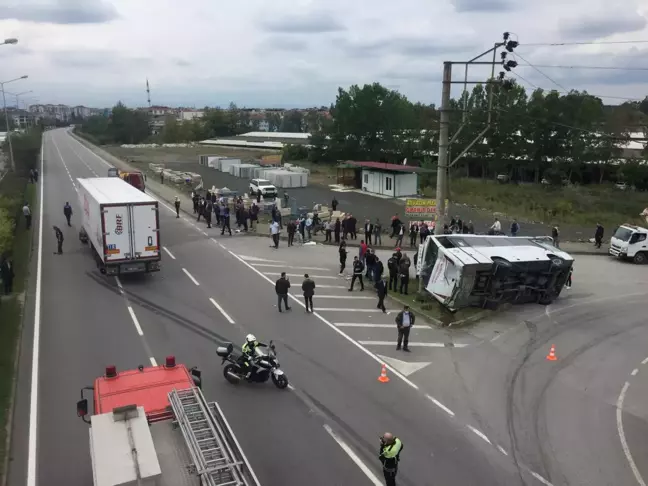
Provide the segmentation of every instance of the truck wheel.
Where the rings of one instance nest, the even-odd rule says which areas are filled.
[[[643,252],[640,252],[636,253],[632,261],[636,264],[646,264],[648,259],[647,258],[645,253]]]

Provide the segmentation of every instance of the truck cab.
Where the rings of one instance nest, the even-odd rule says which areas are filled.
[[[648,229],[629,224],[623,224],[617,228],[610,241],[609,254],[619,259],[630,260],[637,264],[644,264],[648,263]]]
[[[174,356],[167,356],[164,365],[147,367],[141,366],[137,369],[118,372],[115,366],[107,366],[104,375],[96,379],[93,387],[86,387],[81,390],[81,399],[77,403],[77,415],[90,425],[89,442],[94,486],[150,485],[163,486],[217,486],[222,485],[261,486],[254,473],[219,405],[215,402],[207,402],[200,388],[200,371],[177,364]],[[89,419],[88,399],[83,395],[87,391],[93,392],[94,412]]]
[[[140,172],[119,172],[119,177],[120,177],[129,184],[143,192],[145,191],[145,179],[144,175]]]

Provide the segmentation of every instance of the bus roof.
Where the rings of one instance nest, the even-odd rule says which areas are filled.
[[[115,377],[111,378],[104,376],[96,379],[94,388],[95,408],[95,414],[111,412],[114,408],[130,405],[135,405],[143,407],[149,421],[161,420],[170,417],[168,395],[173,389],[180,390],[190,388],[194,385],[192,377],[184,365],[179,364],[172,367],[167,367],[163,365],[119,372]]]

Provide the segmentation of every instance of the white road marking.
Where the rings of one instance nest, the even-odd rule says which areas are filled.
[[[648,357],[644,359],[641,363],[643,365],[647,364],[648,362]]]
[[[311,270],[320,271],[329,271],[330,269],[318,267],[300,266],[287,266],[278,264],[258,263],[251,263],[256,267],[272,267],[276,268],[297,269]]]
[[[482,432],[474,427],[470,425],[466,425],[466,427],[489,444],[491,444],[491,442],[489,438]]]
[[[104,159],[91,150],[86,146],[73,137],[71,135],[70,138],[72,140],[82,147],[92,155],[103,163],[110,168],[114,167],[113,165],[109,163]]]
[[[315,280],[320,279],[339,279],[339,277],[337,276],[312,275],[311,276],[310,274],[310,278]],[[266,275],[271,276],[279,276],[281,272],[262,272]],[[286,273],[287,278],[288,277],[299,277],[303,278],[303,274],[292,274]]]
[[[376,355],[380,358],[386,363],[392,366],[405,376],[409,376],[414,373],[418,371],[431,364],[431,362],[409,362],[386,356],[380,355]]]
[[[326,288],[333,289],[348,289],[348,287],[346,286],[325,285],[322,285],[318,283],[317,286],[317,288],[322,289]]]
[[[383,314],[381,310],[374,307],[374,308],[357,309],[341,308],[319,308],[318,311],[323,312],[361,312],[379,314]],[[389,311],[386,313],[389,314]]]
[[[72,144],[69,144],[69,147],[75,155],[96,177],[100,177],[98,175],[85,161],[72,146]]]
[[[425,396],[433,403],[452,417],[454,417],[455,413],[447,407],[442,404],[437,400],[431,396],[427,394]]]
[[[139,322],[132,307],[128,305],[128,310],[132,320],[139,335],[142,336],[144,335]]]
[[[395,329],[397,325],[393,324],[383,324],[361,323],[333,323],[337,327],[347,327],[370,328],[390,328]]]
[[[206,231],[202,231],[202,234],[205,236],[209,236],[207,232]]]
[[[56,143],[53,137],[52,136],[51,140],[63,164],[69,178],[76,192],[78,193],[78,188],[77,190],[76,184],[61,154],[57,144]]]
[[[151,365],[155,367],[158,366],[156,361],[154,357],[153,357],[148,358],[150,359]]]
[[[315,298],[318,299],[342,299],[365,300],[374,300],[374,302],[377,298],[375,297],[365,296],[343,295],[345,296],[329,295],[317,295],[316,293]]]
[[[623,424],[623,407],[625,396],[630,385],[630,383],[626,381],[618,398],[616,405],[617,408],[616,413],[617,430],[621,442],[622,448],[628,462],[637,482],[641,486],[646,486],[642,476],[635,463],[628,445],[624,431]]]
[[[632,376],[636,376],[639,371],[638,369],[634,369],[631,373]]]
[[[446,343],[436,342],[423,342],[411,343],[411,342],[407,345],[410,347],[427,347],[442,348],[446,347]],[[357,341],[361,344],[371,346],[394,346],[396,341]],[[468,346],[465,344],[456,344],[447,347],[451,347],[462,348]]]
[[[41,151],[40,175],[39,228],[37,248],[37,268],[34,311],[34,328],[32,350],[32,362],[30,396],[30,410],[28,444],[27,486],[36,486],[37,471],[36,464],[37,460],[38,420],[38,396],[39,374],[40,331],[41,321],[41,303],[43,250],[43,231],[44,219],[43,215],[44,205],[44,183],[45,179],[44,166],[44,147],[46,135],[44,132],[42,140]]]
[[[368,478],[374,486],[382,486],[383,484],[374,474],[370,469],[358,456],[346,443],[346,442],[335,433],[328,424],[324,424],[323,426],[326,431],[341,448]]]
[[[167,256],[171,257],[174,261],[176,258],[167,248],[163,246],[163,250],[169,255]]]
[[[271,260],[266,259],[252,256],[240,255],[236,255],[239,259],[251,262],[255,262],[276,263],[285,263],[283,264],[287,263],[283,261]]]
[[[182,268],[183,271],[193,283],[197,286],[199,286],[200,285],[198,281],[184,268]]]
[[[384,362],[377,356],[338,328],[322,316],[317,312],[314,312],[312,315],[319,319],[319,320],[332,329],[339,335],[380,365]],[[231,251],[227,252],[273,286],[274,282],[269,278],[253,266]],[[414,389],[418,390],[419,387],[388,364],[387,367],[391,372],[405,383]],[[289,294],[290,298],[303,308],[305,308],[305,304],[291,294]]]
[[[221,306],[212,298],[209,298],[210,302],[215,306],[228,321],[231,324],[235,324],[235,322]]]
[[[552,484],[536,472],[529,470],[529,473],[535,478],[539,481],[546,486],[553,486]]]
[[[506,450],[500,445],[497,445],[497,448],[503,455],[508,456],[508,454]]]

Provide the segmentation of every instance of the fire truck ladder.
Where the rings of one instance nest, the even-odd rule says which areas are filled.
[[[208,486],[260,486],[219,407],[215,402],[208,403],[199,388],[193,387],[188,389],[171,391],[168,395],[177,425],[181,430],[193,462],[193,470],[201,479],[201,484]]]

